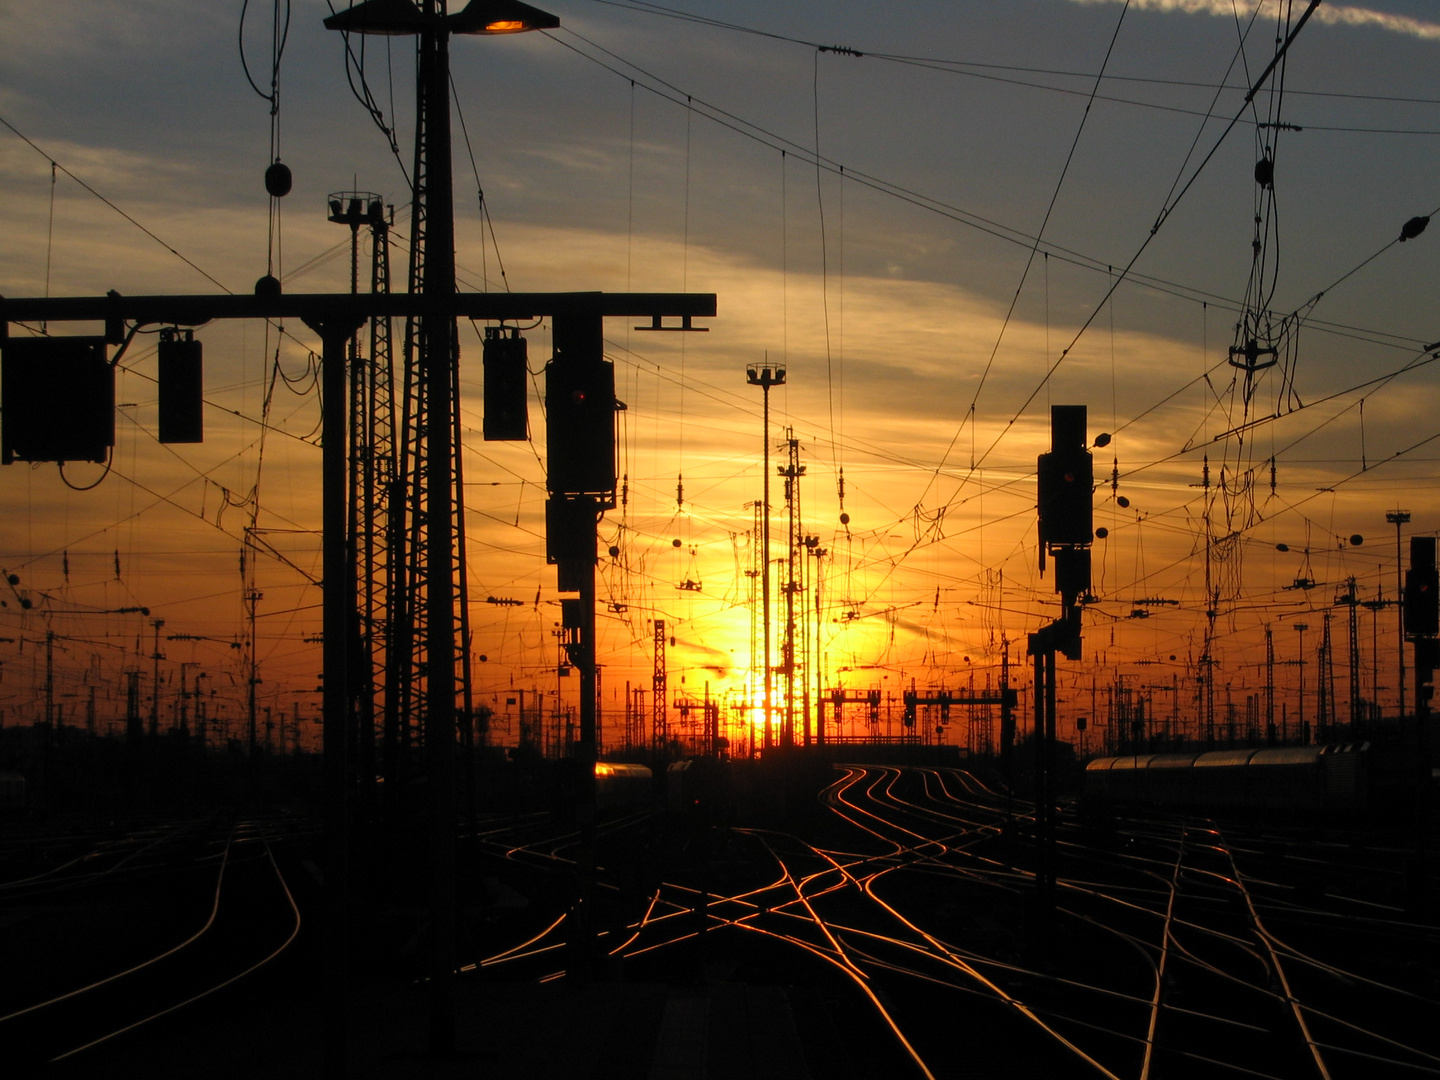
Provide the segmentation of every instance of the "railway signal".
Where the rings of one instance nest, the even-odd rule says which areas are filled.
[[[597,316],[554,320],[555,356],[546,368],[547,447],[547,488],[554,497],[596,496],[611,506],[616,485],[614,365],[603,359],[601,321]]]
[[[1440,586],[1436,565],[1436,538],[1432,536],[1415,536],[1410,541],[1410,567],[1406,570],[1403,598],[1403,629],[1414,646],[1415,694],[1413,738],[1416,802],[1414,816],[1415,858],[1410,868],[1409,883],[1412,905],[1427,905],[1430,892],[1428,863],[1430,842],[1432,767],[1431,758],[1431,705],[1434,689],[1434,672],[1440,664],[1440,642],[1436,636],[1440,626]]]
[[[483,437],[485,441],[524,441],[528,436],[527,392],[528,388],[527,344],[517,328],[486,327],[483,345],[484,398]]]
[[[1440,632],[1440,573],[1436,566],[1436,539],[1432,537],[1411,537],[1411,567],[1406,571],[1403,598],[1404,629],[1407,636],[1432,636]]]
[[[162,328],[157,348],[158,374],[158,437],[161,444],[203,443],[203,345],[195,338],[191,329]]]
[[[1039,568],[1043,574],[1048,554],[1055,561],[1055,589],[1061,596],[1061,614],[1054,620],[1029,636],[1027,653],[1034,658],[1034,717],[1036,760],[1036,788],[1037,862],[1035,879],[1040,909],[1047,916],[1052,908],[1055,885],[1055,805],[1056,652],[1076,661],[1081,658],[1081,599],[1090,591],[1090,545],[1093,540],[1093,459],[1086,445],[1087,406],[1051,406],[1051,450],[1037,459],[1037,511]],[[1096,443],[1106,445],[1109,436],[1100,436]]]

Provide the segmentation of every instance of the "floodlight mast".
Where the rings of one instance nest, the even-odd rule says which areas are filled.
[[[768,430],[769,426],[769,392],[771,387],[785,385],[786,369],[783,365],[767,365],[747,365],[747,384],[762,386],[763,406],[763,500],[761,510],[762,532],[761,569],[762,581],[762,611],[764,670],[763,735],[763,750],[769,752],[774,742],[773,733],[773,674],[771,652],[770,567],[770,490]]]
[[[419,9],[409,0],[369,0],[325,21],[328,28],[387,35],[418,35],[417,127],[414,171],[411,288],[432,302],[436,314],[419,319],[416,331],[419,403],[415,468],[424,472],[423,539],[403,555],[409,589],[424,581],[424,696],[423,735],[429,818],[431,932],[427,966],[430,979],[430,1052],[448,1056],[455,1047],[455,819],[456,659],[455,573],[457,558],[463,565],[455,483],[454,437],[456,317],[449,307],[455,291],[453,184],[451,152],[449,42],[450,33],[510,33],[559,25],[559,19],[515,0],[476,0],[454,17],[448,13],[446,0],[422,0]],[[419,490],[410,494],[418,515]],[[410,608],[410,617],[420,614],[418,603]],[[413,560],[424,559],[423,574]]]

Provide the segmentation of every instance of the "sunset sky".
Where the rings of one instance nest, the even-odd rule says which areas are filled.
[[[1395,597],[1396,537],[1385,511],[1411,510],[1406,536],[1437,531],[1440,231],[1396,243],[1407,220],[1440,211],[1440,21],[1421,0],[1320,5],[1249,107],[1243,97],[1308,5],[1241,0],[1046,0],[854,3],[554,0],[560,31],[453,41],[457,255],[464,289],[715,292],[719,313],[704,334],[647,334],[611,319],[605,348],[616,367],[627,500],[601,524],[601,651],[608,741],[615,741],[625,681],[649,687],[651,619],[668,621],[671,693],[743,695],[751,663],[752,504],[761,496],[761,401],[746,364],[784,364],[788,385],[772,392],[772,469],[788,427],[801,444],[803,530],[818,538],[825,687],[959,687],[996,678],[1003,636],[1024,676],[1024,636],[1057,614],[1051,579],[1037,573],[1034,472],[1053,404],[1087,404],[1091,434],[1115,434],[1095,455],[1097,540],[1083,662],[1061,664],[1062,735],[1119,679],[1154,690],[1156,711],[1194,716],[1194,678],[1212,618],[1217,712],[1261,691],[1268,626],[1291,721],[1303,670],[1312,718],[1325,616],[1331,613],[1335,691],[1348,720],[1346,578],[1361,602]],[[272,235],[262,177],[270,161],[271,107],[246,83],[237,36],[256,82],[269,92],[273,3],[226,3],[0,0],[0,294],[11,296],[245,292],[270,268],[292,293],[349,289],[348,231],[326,220],[325,195],[357,187],[396,206],[394,277],[403,281],[414,96],[411,40],[371,38],[351,79],[325,0],[294,0],[279,75],[278,149],[296,180]],[[206,326],[206,443],[157,444],[154,336],[141,336],[120,363],[114,467],[11,464],[0,473],[0,569],[19,578],[1,611],[0,691],[5,724],[37,717],[46,630],[55,632],[56,687],[67,722],[80,722],[93,685],[102,720],[124,710],[123,670],[150,672],[159,617],[166,717],[182,665],[234,724],[244,684],[235,642],[247,634],[239,551],[252,517],[267,548],[255,569],[264,704],[315,716],[320,653],[318,408],[309,330],[256,323]],[[517,688],[574,696],[578,679],[557,679],[555,577],[544,561],[544,415],[532,395],[530,445],[481,442],[480,331],[461,325],[465,463],[476,696],[503,716]],[[1395,710],[1395,609],[1361,612],[1362,695]],[[1252,381],[1226,361],[1248,299],[1282,359]],[[398,157],[350,89],[363,83],[396,137]],[[550,357],[548,326],[527,333],[532,371]],[[777,479],[772,558],[781,559],[787,520]],[[1255,183],[1262,157],[1274,160],[1273,201]]]

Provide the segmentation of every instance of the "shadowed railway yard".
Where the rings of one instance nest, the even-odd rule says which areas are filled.
[[[1436,318],[1439,23],[1425,0],[663,0],[292,0],[0,3],[0,1057],[8,1077],[629,1080],[1365,1080],[1440,1076],[1440,738],[1432,705],[1440,656]]]
[[[318,1027],[333,993],[343,1005],[351,1076],[411,1075],[650,1076],[1305,1076],[1366,1077],[1440,1072],[1440,932],[1430,903],[1415,907],[1415,853],[1381,823],[1269,822],[1064,802],[1058,818],[1055,891],[1036,890],[1034,805],[982,768],[809,763],[780,770],[729,769],[686,807],[633,788],[597,822],[595,886],[587,919],[576,911],[578,833],[565,807],[485,812],[458,824],[457,1032],[455,1052],[435,1058],[426,1048],[425,908],[405,852],[377,834],[356,848],[343,988],[326,987],[316,823],[302,814],[263,813],[6,829],[0,903],[10,944],[0,1027],[22,1075],[311,1075],[325,1063]]]

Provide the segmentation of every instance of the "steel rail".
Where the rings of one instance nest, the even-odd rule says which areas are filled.
[[[51,1064],[67,1059],[193,1004],[237,982],[272,961],[288,948],[298,935],[301,927],[301,914],[289,886],[275,861],[268,837],[265,841],[266,854],[293,914],[294,922],[286,939],[264,958],[235,975],[193,996],[82,1045],[71,1049],[50,1059]]]

